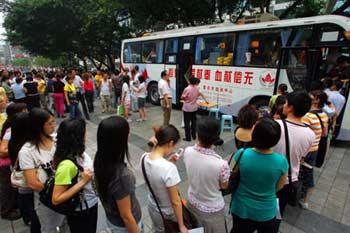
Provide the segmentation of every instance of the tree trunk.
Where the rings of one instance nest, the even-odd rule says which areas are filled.
[[[106,54],[109,66],[110,71],[115,71],[115,60],[113,55],[111,54]]]
[[[284,19],[285,18],[289,15],[291,11],[295,9],[296,7],[304,2],[304,0],[297,0],[290,6],[281,14],[280,19]]]
[[[331,14],[337,1],[338,0],[329,0],[326,5],[325,10],[325,14]]]

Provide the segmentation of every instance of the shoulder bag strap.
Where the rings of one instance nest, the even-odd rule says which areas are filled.
[[[282,120],[284,126],[285,134],[286,153],[286,155],[288,162],[289,166],[288,171],[288,178],[290,185],[292,182],[292,174],[291,167],[290,150],[290,144],[289,139],[288,128],[285,120]]]
[[[145,166],[145,159],[147,155],[145,155],[142,159],[142,172],[147,185],[155,202],[161,216],[163,220],[165,219],[160,207],[160,206],[157,199],[155,194],[151,186],[148,178],[146,173]]]
[[[316,115],[320,122],[322,130],[323,132],[324,126],[323,122],[321,118],[317,112],[310,112],[313,113],[315,115]]]
[[[233,171],[236,169],[239,164],[240,161],[246,149],[244,148],[241,152],[232,170]],[[232,157],[231,160],[233,157],[232,155]]]

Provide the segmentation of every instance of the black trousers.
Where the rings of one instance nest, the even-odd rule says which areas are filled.
[[[30,221],[30,232],[33,233],[41,233],[41,227],[40,222],[35,210],[34,203],[34,193],[29,193],[23,194],[19,193],[18,195],[19,205],[23,218],[24,218],[29,221]]]
[[[77,216],[67,216],[67,220],[71,233],[83,233],[81,232],[88,233],[96,233],[97,225],[98,210],[98,206],[96,203],[96,205],[92,207],[87,210],[83,211]]]
[[[279,205],[281,216],[283,217],[284,212],[289,200],[289,195],[287,186],[285,185],[278,193],[277,191],[277,196],[279,199]],[[281,221],[282,220],[276,219],[275,227],[276,232],[278,232],[280,225]]]
[[[79,92],[77,92],[77,98],[78,102],[80,102],[82,106],[83,112],[84,115],[86,120],[90,120],[90,118],[87,107],[85,99],[85,96]]]
[[[85,91],[85,97],[88,109],[90,113],[94,111],[94,103],[93,105],[94,99],[94,92],[92,91]]]
[[[196,139],[196,119],[197,121],[196,114],[198,112],[185,112],[185,111],[183,112],[184,116],[185,132],[185,139],[187,140],[191,140],[191,135],[193,139]]]
[[[17,189],[13,188],[11,185],[11,179],[10,181],[11,171],[10,166],[2,166],[4,167],[0,167],[0,208],[1,216],[5,217],[6,216],[12,211],[18,209],[17,196]]]
[[[263,222],[259,222],[247,219],[242,219],[236,215],[232,215],[233,217],[233,227],[231,231],[231,233],[251,233],[255,232],[256,229],[258,233],[278,233],[275,229],[275,218],[272,219],[268,221]]]
[[[115,93],[115,101],[117,107],[120,103],[121,95],[121,90],[120,91],[119,89],[114,91]]]

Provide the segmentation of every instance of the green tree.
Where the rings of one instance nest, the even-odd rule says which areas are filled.
[[[61,56],[66,56],[71,60],[76,56],[82,59],[90,59],[99,67],[103,64],[114,70],[114,58],[120,47],[120,41],[124,38],[129,37],[129,29],[119,25],[114,16],[116,11],[120,6],[119,2],[112,0],[72,0],[68,1],[60,0],[18,0],[10,3],[10,9],[6,16],[4,25],[6,28],[9,41],[13,44],[21,45],[33,54],[42,56],[54,59]],[[97,65],[95,61],[99,61]]]
[[[29,58],[17,58],[13,60],[12,59],[11,64],[14,66],[29,67],[31,66],[31,62]]]

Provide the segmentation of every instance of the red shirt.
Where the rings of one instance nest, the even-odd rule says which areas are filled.
[[[93,91],[93,81],[91,80],[85,80],[83,84],[83,87],[85,91]]]

